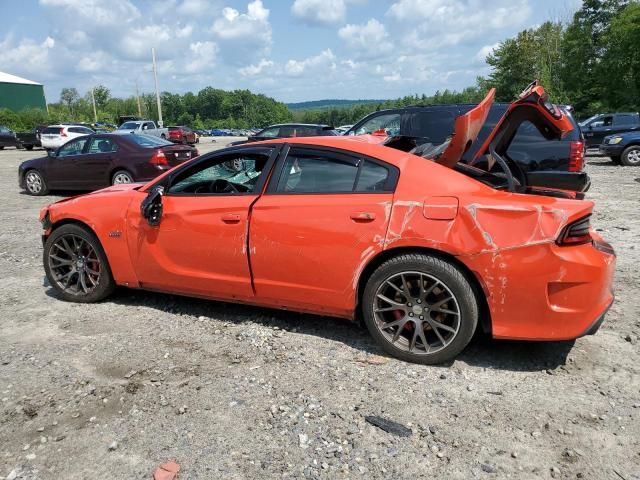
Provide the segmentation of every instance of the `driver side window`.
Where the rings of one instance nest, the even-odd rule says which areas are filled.
[[[252,193],[256,193],[262,184],[261,180],[262,176],[267,174],[265,169],[271,153],[271,149],[264,149],[264,152],[237,152],[222,156],[216,156],[200,162],[180,172],[172,181],[167,194],[192,196],[197,195],[234,195]]]
[[[62,157],[74,155],[78,155],[82,153],[86,142],[88,137],[84,137],[79,139],[73,140],[64,145],[59,149],[57,157]]]

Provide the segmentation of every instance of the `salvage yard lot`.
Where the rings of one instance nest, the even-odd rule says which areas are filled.
[[[589,157],[587,169],[594,183],[587,197],[597,202],[592,223],[612,243],[619,257],[615,285],[617,299],[598,335],[564,343],[493,342],[478,337],[453,365],[436,367],[409,364],[383,355],[364,329],[340,320],[122,289],[106,302],[92,305],[65,303],[56,299],[44,283],[38,209],[59,197],[31,197],[21,192],[17,184],[18,163],[40,153],[11,149],[0,152],[0,289],[0,479],[15,470],[19,478],[149,478],[156,465],[174,458],[181,466],[181,478],[419,478],[440,475],[444,478],[547,478],[640,479],[640,212],[640,168],[616,167],[603,157]],[[364,421],[367,415],[383,416],[409,427],[413,434],[404,438],[381,430]],[[197,147],[203,153],[233,140],[205,138]]]

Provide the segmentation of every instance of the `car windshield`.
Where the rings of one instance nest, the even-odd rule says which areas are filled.
[[[587,125],[595,119],[601,116],[599,115],[593,115],[587,119],[580,122],[579,121],[579,126],[582,127],[586,126]]]
[[[141,123],[142,122],[126,122],[122,124],[118,129],[122,130],[131,129],[135,129],[139,127]]]
[[[171,142],[163,139],[162,138],[149,135],[131,135],[124,137],[129,139],[129,141],[133,142],[142,147],[147,148],[152,148],[160,146],[173,145]]]

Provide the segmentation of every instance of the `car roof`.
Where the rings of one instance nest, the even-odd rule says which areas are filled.
[[[358,154],[370,156],[387,162],[397,166],[410,158],[421,160],[425,159],[382,144],[388,139],[384,136],[364,135],[358,136],[330,136],[302,137],[282,138],[263,141],[240,145],[238,148],[247,147],[253,147],[261,145],[287,144],[301,146],[333,148]]]

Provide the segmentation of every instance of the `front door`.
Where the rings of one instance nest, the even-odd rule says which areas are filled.
[[[158,226],[152,226],[140,215],[140,204],[147,195],[142,191],[131,203],[127,220],[129,247],[139,282],[143,288],[169,291],[221,299],[251,299],[253,294],[247,251],[247,235],[250,208],[261,192],[274,148],[262,148],[237,150],[232,153],[207,155],[177,171],[169,180],[162,198],[163,212]]]
[[[78,163],[82,157],[89,137],[80,137],[68,142],[57,150],[54,156],[50,156],[47,164],[49,187],[57,189],[90,189],[87,186],[87,180],[90,172],[85,169],[78,168]]]
[[[359,273],[365,264],[383,248],[398,171],[395,167],[379,161],[329,149],[302,147],[292,147],[274,171],[266,193],[257,200],[252,210],[250,232],[250,257],[257,299],[263,303],[281,307],[349,317],[355,305],[355,289]]]

